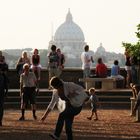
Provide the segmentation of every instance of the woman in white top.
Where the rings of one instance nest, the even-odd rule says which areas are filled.
[[[52,77],[52,78],[50,81],[50,86],[52,86],[54,88],[52,98],[50,103],[46,111],[42,117],[41,120],[44,121],[47,116],[52,109],[54,108],[55,104],[57,104],[58,108],[60,111],[60,113],[57,122],[54,134],[50,134],[50,135],[53,139],[58,140],[60,136],[61,132],[63,128],[64,123],[65,121],[65,126],[67,138],[67,140],[73,140],[72,131],[72,126],[74,118],[77,115],[81,112],[82,106],[86,99],[87,100],[89,98],[85,91],[84,92],[84,88],[72,82],[64,82],[60,79],[56,77]]]

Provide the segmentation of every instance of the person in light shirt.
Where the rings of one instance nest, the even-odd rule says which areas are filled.
[[[116,78],[118,80],[124,80],[124,78],[121,74],[120,76],[120,69],[118,60],[114,60],[114,64],[111,68],[111,77]]]
[[[82,52],[81,57],[82,64],[83,76],[85,78],[90,76],[91,65],[91,61],[93,64],[94,60],[93,62],[93,58],[90,54],[89,51],[89,47],[87,44],[84,48],[84,52]]]
[[[25,119],[25,110],[26,106],[28,103],[29,100],[30,102],[30,103],[32,106],[33,117],[35,121],[37,119],[36,112],[35,98],[36,98],[35,92],[37,81],[36,77],[34,73],[29,71],[30,66],[28,65],[30,64],[25,63],[23,66],[23,72],[20,76],[20,88],[21,104],[21,117],[19,119],[20,121],[24,121]]]
[[[58,140],[60,136],[61,132],[63,128],[64,122],[65,124],[66,133],[67,137],[67,140],[73,140],[72,130],[72,126],[74,118],[77,115],[81,112],[84,102],[89,99],[89,97],[84,90],[84,88],[72,82],[65,82],[60,79],[57,77],[52,77],[52,79],[50,81],[50,86],[54,88],[52,97],[51,101],[46,110],[44,114],[41,119],[43,121],[45,120],[48,115],[57,103],[58,108],[60,111],[57,122],[54,134],[50,134],[50,137],[54,139],[54,140]]]
[[[95,119],[93,120],[97,121],[98,119],[97,109],[99,105],[99,100],[95,92],[95,87],[94,89],[93,87],[89,89],[89,93],[90,97],[89,99],[91,103],[91,108],[92,108],[90,117],[87,117],[88,120],[92,120],[93,115],[95,114]]]

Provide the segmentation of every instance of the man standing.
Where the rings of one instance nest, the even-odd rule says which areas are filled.
[[[56,51],[56,46],[54,45],[51,46],[51,51],[48,55],[48,61],[49,75],[49,80],[54,76],[60,77],[59,76],[58,69],[59,61],[59,57]]]
[[[91,61],[93,64],[94,60],[93,62],[93,58],[90,54],[89,51],[89,47],[87,44],[84,48],[84,52],[82,52],[81,57],[82,64],[83,76],[85,78],[90,76],[90,75]]]
[[[29,71],[29,66],[26,62],[23,66],[23,72],[20,76],[20,88],[21,104],[21,110],[22,116],[18,119],[21,120],[25,120],[24,114],[26,105],[28,104],[28,100],[32,106],[33,116],[33,117],[36,121],[37,118],[35,113],[36,113],[35,97],[36,96],[35,93],[36,85],[37,81],[36,77],[34,73]]]
[[[7,77],[4,72],[4,70],[1,64],[0,67],[0,126],[2,126],[2,122],[4,109],[4,98],[8,91],[8,81]]]
[[[59,58],[58,69],[58,78],[62,73],[63,68],[64,70],[65,57],[63,53],[62,53],[60,48],[57,48],[56,52],[57,52]]]

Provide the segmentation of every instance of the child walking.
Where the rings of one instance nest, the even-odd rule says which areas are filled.
[[[91,115],[90,117],[87,117],[87,119],[92,120],[93,115],[95,114],[95,120],[94,118],[95,121],[98,120],[97,107],[98,109],[99,100],[96,94],[95,93],[95,88],[90,88],[89,91],[90,98],[89,99],[91,103],[91,108],[92,108],[91,112],[92,110]]]

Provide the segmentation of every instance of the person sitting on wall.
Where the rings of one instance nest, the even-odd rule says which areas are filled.
[[[124,81],[125,78],[121,75],[120,74],[120,69],[118,60],[116,60],[115,59],[114,64],[111,69],[111,77],[116,79],[118,81],[122,80],[123,82],[123,86],[124,88],[125,79]]]
[[[41,70],[40,57],[38,49],[34,49],[33,55],[32,56],[32,60],[31,58],[32,62],[31,68],[35,74],[38,81],[40,81]]]
[[[102,58],[98,58],[98,64],[96,65],[95,74],[96,72],[96,77],[104,78],[107,77],[107,66],[103,63]]]
[[[95,74],[93,77],[94,78],[106,78],[107,76],[107,66],[103,63],[102,58],[98,58],[98,62],[97,60],[98,64],[96,65]],[[101,82],[95,82],[95,87],[97,88],[101,88]]]
[[[31,63],[30,62],[30,57],[29,59],[28,55],[26,51],[23,51],[22,54],[21,58],[20,56],[17,62],[16,67],[17,72],[19,75],[20,77],[20,74],[24,73],[23,72],[23,66],[25,63],[29,64],[29,67]]]

